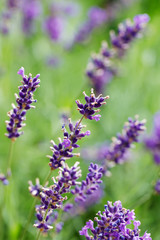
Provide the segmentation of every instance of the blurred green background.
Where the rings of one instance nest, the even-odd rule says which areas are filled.
[[[45,156],[50,153],[50,139],[57,141],[58,136],[62,136],[61,129],[61,114],[68,112],[74,121],[79,118],[75,102],[77,98],[83,101],[82,91],[85,90],[88,95],[90,91],[90,87],[84,73],[91,52],[98,52],[102,41],[109,38],[109,31],[117,28],[118,23],[127,18],[133,19],[135,15],[142,13],[148,13],[151,19],[144,37],[135,41],[119,65],[119,75],[108,86],[104,93],[111,96],[108,103],[101,111],[102,119],[98,122],[84,120],[92,134],[80,142],[81,147],[94,145],[95,143],[110,140],[117,132],[121,132],[124,123],[128,118],[138,114],[140,119],[147,118],[147,132],[151,133],[153,116],[160,108],[160,36],[159,32],[160,20],[160,1],[141,0],[132,2],[129,6],[118,11],[114,20],[95,30],[89,39],[84,45],[76,44],[74,48],[69,51],[65,50],[60,44],[51,42],[39,27],[37,33],[30,37],[26,37],[21,31],[18,23],[18,17],[13,20],[11,33],[5,36],[1,34],[0,39],[0,157],[0,171],[4,171],[6,167],[10,142],[4,135],[6,131],[5,126],[6,114],[11,108],[11,103],[15,101],[14,93],[19,91],[20,78],[17,74],[18,69],[23,66],[27,75],[30,71],[34,75],[40,72],[41,86],[35,93],[36,105],[36,109],[31,109],[27,114],[26,127],[24,127],[24,135],[17,140],[14,147],[12,167],[12,178],[9,186],[5,187],[1,184],[0,202],[1,206],[0,233],[0,239],[19,239],[31,208],[33,200],[28,191],[28,180],[34,181],[37,176],[42,182],[49,170],[48,160]],[[159,174],[159,169],[154,163],[152,157],[144,148],[142,144],[136,144],[136,148],[132,150],[132,160],[112,169],[112,176],[104,179],[105,193],[100,203],[88,209],[88,212],[69,220],[65,224],[62,232],[53,238],[57,240],[64,239],[68,240],[85,239],[77,233],[88,219],[93,219],[97,211],[104,209],[104,205],[108,200],[112,201],[121,200],[124,207],[135,210],[137,219],[141,221],[142,235],[147,230],[154,240],[160,240],[160,197],[154,193],[154,185]],[[86,19],[88,9],[93,5],[103,7],[107,1],[90,0],[77,2],[81,5],[81,13],[73,20],[72,18],[70,32],[65,34],[72,34],[80,23]],[[51,54],[59,56],[63,60],[57,68],[46,65],[46,57]],[[25,239],[35,239],[37,231],[32,225],[35,219],[34,215]],[[87,172],[88,163],[80,158],[80,163],[84,179]],[[8,187],[9,191],[8,197],[4,203],[4,193]],[[71,165],[76,160],[72,158],[70,162]],[[45,239],[53,239],[51,234]],[[56,170],[53,175],[56,176]]]

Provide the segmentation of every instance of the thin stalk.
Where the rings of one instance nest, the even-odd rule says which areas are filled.
[[[78,128],[84,117],[84,114],[79,121],[76,127],[76,130]]]
[[[36,240],[39,240],[41,233],[41,231],[39,229]]]
[[[12,160],[13,156],[13,150],[14,142],[12,139],[11,142],[9,150],[8,161],[6,171],[6,175],[8,171],[9,170],[11,169]]]
[[[37,198],[35,198],[32,204],[32,206],[29,214],[28,219],[23,232],[22,235],[21,240],[23,240],[25,236],[26,232],[28,229],[30,223],[33,215],[34,213],[34,208],[36,204],[37,200]]]

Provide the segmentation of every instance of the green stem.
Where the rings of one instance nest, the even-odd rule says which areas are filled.
[[[36,240],[39,240],[41,233],[41,231],[39,229]]]
[[[84,117],[84,114],[79,121],[76,127],[76,130],[78,128]]]
[[[32,204],[32,205],[29,215],[28,219],[23,232],[22,235],[21,240],[23,240],[25,236],[26,232],[28,229],[30,223],[33,215],[34,213],[35,208],[34,210],[37,200],[37,198],[35,198]]]
[[[11,142],[9,150],[8,161],[6,171],[6,175],[8,171],[9,170],[11,169],[12,158],[13,156],[13,151],[14,141],[11,140]]]
[[[51,168],[50,171],[48,175],[46,177],[43,183],[43,187],[50,178],[52,173],[52,172]]]

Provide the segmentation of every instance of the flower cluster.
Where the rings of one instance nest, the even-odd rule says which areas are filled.
[[[142,33],[142,31],[148,22],[149,20],[149,16],[146,14],[142,14],[134,17],[133,21],[133,25],[129,20],[127,20],[123,23],[119,25],[118,32],[118,33],[117,37],[114,31],[111,32],[111,42],[113,47],[117,52],[115,53],[119,56],[122,56],[127,48],[128,48],[130,43],[137,37]]]
[[[106,22],[107,21],[107,17],[106,10],[98,7],[92,7],[89,9],[88,16],[88,20],[80,26],[80,27],[74,38],[73,44],[77,43],[82,42],[89,36],[94,29],[100,26]]]
[[[99,121],[101,116],[101,115],[97,114],[99,115],[93,115],[101,110],[97,109],[102,106],[104,104],[106,104],[105,99],[108,99],[109,97],[110,96],[102,97],[102,94],[101,94],[97,97],[95,97],[95,95],[93,91],[93,89],[91,89],[91,95],[89,96],[88,97],[84,91],[83,94],[84,94],[86,103],[84,104],[80,103],[80,101],[78,100],[76,100],[76,103],[78,107],[78,111],[86,118],[90,120],[91,120],[95,119],[93,120]]]
[[[123,23],[119,25],[118,34],[117,36],[113,30],[111,33],[111,43],[112,47],[110,48],[109,48],[107,43],[103,42],[99,53],[97,54],[93,54],[87,66],[86,73],[86,74],[90,80],[92,85],[95,89],[97,93],[99,93],[103,92],[104,87],[112,78],[116,73],[116,68],[114,62],[114,60],[123,56],[126,51],[130,46],[131,42],[141,34],[146,25],[149,20],[149,16],[147,14],[143,14],[135,16],[133,24],[129,21],[128,20]]]
[[[43,25],[44,29],[49,36],[52,41],[60,41],[62,37],[65,27],[67,26],[66,21],[68,17],[74,17],[78,12],[78,10],[79,6],[75,3],[71,2],[67,2],[67,4],[64,0],[64,2],[60,2],[54,3],[51,5],[49,10],[50,12],[49,16],[48,16],[44,19],[44,23]]]
[[[94,30],[95,29],[101,26],[106,23],[110,22],[111,21],[117,17],[117,13],[119,12],[126,7],[130,5],[133,1],[133,0],[126,1],[124,0],[119,0],[118,2],[110,1],[112,2],[107,2],[107,6],[103,8],[101,8],[97,6],[92,6],[88,11],[87,20],[83,23],[81,24],[76,33],[73,41],[72,46],[76,44],[77,43],[83,43],[89,38],[91,34]]]
[[[83,180],[81,186],[76,186],[74,190],[71,191],[71,193],[75,195],[75,201],[78,202],[85,202],[89,194],[90,195],[94,193],[99,187],[99,186],[102,182],[101,177],[102,179],[103,173],[102,175],[103,169],[102,167],[98,167],[98,165],[96,164],[91,163],[88,170],[89,170],[89,173],[87,175],[86,180]]]
[[[97,213],[98,217],[95,217],[95,221],[97,225],[98,226],[94,227],[94,222],[91,220],[89,220],[80,232],[80,235],[84,235],[85,236],[87,240],[98,239],[98,240],[111,239],[126,239],[147,240],[151,240],[150,234],[146,233],[141,237],[140,236],[140,229],[138,228],[140,224],[140,221],[135,221],[135,214],[133,210],[131,211],[122,207],[121,201],[117,201],[113,204],[113,206],[111,202],[108,202],[102,214],[100,211]],[[134,228],[133,230],[126,227],[130,224],[132,223],[134,224]],[[89,229],[91,232],[91,236],[88,231]]]
[[[22,0],[21,8],[22,14],[22,28],[24,33],[27,34],[31,34],[33,31],[35,20],[36,19],[39,17],[42,11],[42,7],[40,1],[36,0]]]
[[[113,138],[113,141],[109,148],[107,153],[106,154],[106,158],[108,161],[112,161],[117,164],[123,162],[125,155],[128,149],[131,148],[131,147],[134,142],[138,142],[138,138],[140,134],[141,133],[146,129],[145,126],[146,121],[145,119],[141,121],[138,120],[138,116],[135,116],[135,119],[128,118],[128,122],[125,123],[124,128],[122,134],[118,133],[116,138]]]
[[[84,149],[83,157],[86,159],[92,160],[91,159],[96,161],[103,166],[103,174],[111,176],[110,175],[109,168],[113,167],[116,164],[121,164],[127,159],[128,151],[132,146],[134,142],[138,142],[138,139],[141,133],[143,133],[146,128],[145,129],[145,124],[146,120],[139,121],[137,116],[135,116],[135,119],[128,118],[128,122],[126,122],[123,129],[122,134],[118,133],[117,136],[112,138],[112,143],[108,145],[108,141],[100,145],[102,146],[94,146],[93,148],[89,149]]]
[[[86,126],[80,125],[82,124],[78,121],[75,125],[75,127],[72,123],[70,118],[69,121],[69,127],[70,133],[67,132],[65,127],[64,126],[62,127],[63,133],[64,136],[63,141],[59,138],[60,143],[57,146],[52,139],[51,144],[52,142],[53,147],[49,148],[52,150],[53,154],[52,156],[48,155],[46,156],[51,159],[50,160],[49,166],[50,166],[52,170],[62,166],[62,162],[64,162],[68,159],[72,158],[74,156],[79,156],[79,153],[73,153],[73,151],[74,149],[79,147],[79,144],[78,146],[77,141],[86,136],[88,136],[90,135],[90,131],[82,132],[81,130]]]
[[[145,139],[145,143],[146,147],[150,150],[153,155],[153,156],[155,163],[159,165],[160,163],[160,112],[159,112],[155,114],[154,119],[154,123],[153,130],[151,136]]]
[[[74,149],[80,147],[77,143],[77,141],[86,136],[90,136],[90,131],[82,132],[82,130],[85,126],[81,124],[81,122],[83,118],[87,118],[91,120],[95,119],[97,121],[100,119],[101,115],[97,115],[93,116],[95,113],[101,111],[98,108],[105,104],[105,99],[107,99],[110,97],[103,97],[100,95],[96,98],[93,92],[93,89],[91,89],[91,94],[92,95],[88,96],[84,92],[86,104],[82,104],[78,99],[76,102],[78,107],[78,111],[83,115],[81,119],[80,120],[76,122],[75,127],[72,123],[70,118],[69,123],[68,128],[69,126],[70,133],[68,133],[64,125],[62,128],[64,137],[62,141],[59,137],[60,144],[56,145],[54,141],[51,141],[53,147],[51,147],[53,154],[52,156],[48,155],[47,156],[50,160],[49,166],[50,166],[52,170],[61,167],[62,162],[66,161],[67,159],[71,158],[76,155],[77,156],[79,156],[79,152],[78,154],[73,153]]]
[[[22,84],[23,85],[19,86],[19,96],[16,94],[15,94],[17,105],[16,107],[13,103],[12,105],[13,109],[7,113],[10,119],[9,121],[6,121],[7,128],[8,134],[7,132],[6,136],[14,141],[24,132],[20,131],[19,130],[26,124],[22,124],[25,119],[26,112],[31,108],[36,108],[31,104],[34,102],[36,102],[37,101],[33,99],[33,94],[35,90],[39,87],[40,80],[39,79],[40,74],[37,74],[33,79],[31,74],[28,76],[24,74],[24,69],[23,67],[19,69],[18,74],[22,76]]]
[[[54,183],[54,184],[49,187],[42,187],[41,191],[39,195],[41,200],[41,204],[37,206],[36,207],[37,216],[38,222],[36,222],[34,226],[38,228],[42,231],[46,231],[50,229],[52,229],[51,223],[51,219],[50,219],[53,213],[53,210],[61,208],[62,206],[63,201],[67,199],[67,197],[62,197],[62,194],[69,192],[71,187],[81,183],[77,182],[77,181],[81,176],[81,171],[79,166],[79,162],[76,162],[70,169],[66,163],[62,163],[63,168],[58,168],[60,169],[59,174],[56,179],[52,178]],[[31,194],[33,195],[33,191]]]

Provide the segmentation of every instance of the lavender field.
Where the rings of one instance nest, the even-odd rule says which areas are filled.
[[[53,0],[0,0],[0,7],[0,240],[43,240],[67,240],[160,240],[160,80],[160,36],[159,32],[160,18],[160,1],[138,0],[91,0],[87,1]]]

